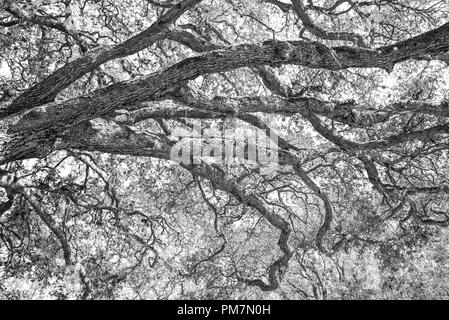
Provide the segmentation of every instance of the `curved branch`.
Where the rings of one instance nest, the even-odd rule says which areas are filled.
[[[12,103],[8,108],[0,111],[0,119],[41,105],[50,102],[54,100],[57,94],[87,73],[93,70],[105,62],[130,55],[140,51],[160,40],[165,39],[164,31],[168,30],[169,26],[174,22],[185,12],[203,0],[184,0],[172,7],[147,29],[135,36],[115,46],[109,46],[98,48],[87,53],[86,55],[68,63],[31,88],[27,90],[16,99]]]
[[[25,189],[20,183],[13,181],[8,181],[8,177],[6,175],[0,179],[0,186],[6,189],[11,190],[12,193],[20,193],[26,200],[34,210],[48,228],[49,228],[59,241],[61,245],[65,262],[67,266],[71,264],[71,255],[70,246],[63,231],[61,229],[51,215],[46,212],[35,202],[30,194]]]
[[[118,83],[95,91],[88,95],[79,97],[59,104],[49,104],[34,113],[15,127],[15,131],[39,130],[45,127],[53,127],[52,130],[58,131],[70,124],[75,124],[96,116],[100,116],[117,109],[126,107],[131,104],[158,99],[187,81],[204,74],[217,73],[244,67],[253,67],[263,65],[275,65],[288,64],[336,70],[352,67],[360,67],[364,68],[375,67],[389,68],[396,63],[409,59],[429,59],[429,57],[437,57],[449,50],[449,22],[441,27],[393,46],[384,47],[374,50],[346,47],[340,47],[330,48],[318,43],[310,43],[302,41],[290,42],[278,42],[268,41],[258,45],[252,44],[244,44],[186,59],[168,68],[137,80]],[[11,106],[3,112],[12,112]]]
[[[298,16],[301,20],[305,28],[311,33],[319,38],[327,40],[332,40],[349,41],[355,44],[360,47],[367,47],[361,35],[355,33],[349,32],[333,32],[325,30],[313,23],[311,19],[307,13],[304,5],[301,0],[292,0],[293,7]]]

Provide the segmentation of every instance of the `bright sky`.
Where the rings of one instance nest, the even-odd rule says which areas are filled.
[[[2,60],[0,66],[0,77],[11,78],[11,74],[10,69],[6,62],[7,61]]]

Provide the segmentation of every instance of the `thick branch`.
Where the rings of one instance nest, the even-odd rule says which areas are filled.
[[[4,9],[7,11],[20,21],[26,21],[38,25],[43,26],[57,30],[63,33],[72,37],[80,46],[81,50],[86,51],[87,49],[87,45],[83,39],[82,40],[81,34],[74,30],[70,29],[63,23],[57,20],[50,17],[39,16],[33,12],[27,12],[11,1],[6,1]]]
[[[60,242],[63,252],[63,254],[66,265],[71,265],[71,253],[69,244],[64,233],[53,218],[53,217],[40,207],[25,188],[24,186],[17,182],[13,181],[8,181],[8,176],[3,176],[0,180],[0,186],[6,189],[11,190],[12,193],[18,193],[22,195],[41,219],[44,223],[52,232]]]
[[[93,70],[102,64],[110,60],[127,56],[140,51],[160,40],[165,39],[164,31],[168,30],[169,26],[179,18],[182,14],[202,0],[184,0],[171,8],[146,30],[122,43],[115,46],[103,47],[94,50],[88,53],[84,56],[66,64],[66,65],[56,71],[42,81],[26,91],[21,95],[6,109],[0,111],[0,118],[15,114],[24,110],[28,110],[40,105],[53,101],[59,92],[60,92],[85,74]]]
[[[137,132],[123,126],[110,122],[100,130],[93,129],[92,127],[83,127],[76,130],[65,136],[59,147],[64,149],[71,148],[90,151],[99,151],[118,154],[126,154],[136,156],[145,156],[154,157],[167,160],[170,159],[171,146],[168,140],[159,139],[144,132]],[[188,170],[195,176],[200,176],[213,182],[215,187],[232,195],[242,203],[247,205],[253,208],[273,226],[281,232],[278,243],[282,256],[273,263],[269,268],[268,277],[270,283],[267,284],[260,280],[251,280],[239,278],[248,284],[258,286],[264,291],[275,290],[279,285],[279,279],[283,274],[288,266],[288,262],[292,255],[288,242],[291,231],[290,225],[284,218],[277,214],[270,211],[258,196],[239,186],[235,179],[224,172],[203,163],[198,165],[194,164],[182,164],[182,167]]]
[[[310,43],[301,41],[293,42],[275,42],[269,41],[259,45],[245,44],[217,51],[207,53],[201,56],[188,58],[162,71],[150,75],[137,80],[119,83],[96,91],[90,94],[58,104],[49,104],[18,125],[15,130],[23,131],[53,127],[52,129],[59,131],[57,123],[66,125],[75,124],[93,117],[103,115],[113,110],[124,108],[131,104],[157,99],[178,85],[204,74],[222,72],[243,67],[252,67],[263,65],[295,64],[315,68],[340,69],[352,67],[380,67],[387,68],[406,59],[427,59],[432,56],[437,56],[449,50],[449,22],[441,27],[393,46],[383,47],[376,50],[371,50],[347,47],[340,47],[330,48],[318,43]]]
[[[338,135],[324,125],[318,117],[312,113],[302,113],[303,116],[308,119],[314,129],[329,141],[330,141],[342,149],[347,151],[354,152],[366,150],[383,150],[406,142],[418,140],[425,141],[433,138],[439,135],[445,134],[449,134],[449,124],[436,125],[425,129],[410,132],[406,132],[389,136],[379,140],[358,143],[344,138]]]
[[[335,32],[327,31],[315,24],[313,22],[307,13],[304,5],[301,0],[291,0],[295,11],[302,22],[304,27],[311,33],[319,38],[327,40],[333,40],[348,41],[352,42],[360,47],[367,47],[363,40],[362,36],[355,33],[349,32]]]

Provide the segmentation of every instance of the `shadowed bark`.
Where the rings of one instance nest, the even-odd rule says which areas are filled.
[[[23,93],[10,104],[7,109],[0,110],[0,119],[35,107],[53,101],[59,93],[84,75],[106,62],[133,54],[142,50],[158,41],[167,38],[163,32],[168,30],[169,26],[173,23],[185,12],[200,2],[202,0],[185,0],[172,7],[153,24],[147,29],[135,36],[118,45],[105,47],[95,48],[83,56],[65,65],[34,86]]]

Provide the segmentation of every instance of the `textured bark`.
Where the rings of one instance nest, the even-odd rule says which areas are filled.
[[[8,108],[0,111],[0,118],[15,114],[52,101],[56,98],[57,94],[81,77],[107,61],[127,56],[133,54],[142,50],[158,41],[167,38],[163,31],[167,31],[170,25],[178,19],[182,14],[202,0],[184,0],[171,8],[146,30],[122,43],[114,46],[109,46],[98,48],[89,52],[84,56],[68,63],[31,88],[26,91],[15,100],[12,103]]]
[[[14,132],[23,131],[49,129],[58,131],[72,124],[76,124],[95,117],[104,115],[116,109],[125,109],[131,104],[158,99],[187,81],[208,73],[217,73],[244,67],[253,67],[261,65],[273,65],[290,64],[307,66],[313,68],[324,68],[334,70],[338,70],[351,67],[367,68],[372,67],[391,68],[394,64],[409,59],[427,59],[438,56],[449,50],[449,22],[441,27],[395,45],[372,50],[347,47],[340,47],[330,48],[321,44],[298,41],[294,42],[275,42],[269,41],[259,45],[245,44],[217,51],[207,53],[201,56],[188,58],[168,68],[137,80],[118,83],[96,91],[90,94],[58,104],[48,104],[34,111],[26,117],[14,128]]]
[[[336,40],[353,42],[360,47],[366,47],[366,46],[361,35],[349,32],[335,32],[327,31],[321,28],[312,21],[306,11],[306,8],[301,0],[292,0],[292,4],[295,11],[302,22],[304,27],[311,33],[319,38],[327,40]]]
[[[289,112],[299,112],[307,118],[319,133],[345,150],[365,150],[385,147],[418,138],[426,139],[429,135],[445,133],[449,130],[445,124],[422,131],[393,136],[385,140],[365,143],[355,143],[338,137],[325,127],[314,113],[327,116],[343,123],[357,125],[366,125],[366,119],[362,121],[355,119],[347,107],[337,104],[325,103],[316,99],[290,96],[291,92],[279,84],[263,66],[268,65],[296,64],[313,68],[322,68],[337,70],[352,67],[378,67],[389,69],[396,63],[409,59],[427,60],[439,57],[447,52],[449,47],[449,23],[439,28],[402,42],[374,50],[346,47],[338,47],[330,48],[321,44],[298,41],[285,42],[269,41],[259,45],[245,44],[209,52],[203,55],[186,59],[168,68],[137,80],[118,83],[81,97],[57,104],[51,103],[30,112],[11,128],[11,132],[19,133],[19,142],[12,145],[12,152],[6,157],[6,162],[25,158],[45,156],[55,148],[71,148],[167,159],[170,150],[157,148],[161,141],[148,140],[147,136],[133,132],[121,126],[100,135],[92,135],[92,129],[86,121],[91,119],[108,115],[119,109],[132,109],[141,102],[171,98],[195,108],[219,113],[239,114],[241,107],[247,112],[265,111],[272,110],[276,112],[283,110]],[[287,98],[219,98],[212,101],[197,95],[183,92],[185,82],[204,74],[221,72],[235,69],[242,67],[257,67],[265,84],[278,94]],[[326,214],[317,236],[317,245],[322,251],[327,252],[322,243],[332,221],[332,209],[328,198],[297,164],[296,158],[284,152],[280,156],[280,164],[291,164],[300,178],[324,203]],[[193,42],[189,45],[196,51],[207,51],[215,48],[200,41]],[[172,33],[170,39],[188,44],[190,35],[182,33]],[[116,140],[116,136],[128,139],[128,144],[121,140]],[[266,289],[276,286],[276,282],[271,282]],[[76,139],[67,139],[67,132]],[[57,137],[62,138],[55,147]],[[257,281],[251,284],[264,286]],[[115,137],[105,141],[106,136]],[[161,144],[167,146],[166,141]],[[206,116],[203,112],[200,116]]]
[[[417,112],[438,116],[449,117],[446,102],[438,105],[414,101],[395,103],[389,106],[385,110],[373,111],[364,111],[363,107],[353,102],[340,102],[326,101],[309,97],[297,97],[285,98],[278,96],[254,96],[238,97],[216,96],[211,99],[203,92],[186,87],[167,97],[185,106],[162,106],[145,103],[131,107],[127,110],[113,112],[106,118],[112,118],[121,123],[133,124],[150,119],[174,119],[183,117],[201,119],[221,119],[246,115],[250,113],[262,112],[268,114],[291,116],[303,112],[311,112],[317,115],[322,116],[353,128],[368,128],[380,123],[388,121],[393,114],[401,114]]]
[[[360,143],[348,140],[334,133],[331,129],[327,128],[315,114],[304,112],[302,114],[311,124],[316,131],[329,141],[333,143],[342,149],[354,153],[359,151],[376,150],[381,150],[389,148],[402,143],[419,140],[424,141],[431,139],[439,135],[449,135],[449,124],[436,125],[431,127],[420,130],[391,135],[379,140],[366,142],[360,142]]]
[[[39,25],[44,26],[55,29],[65,34],[70,36],[77,42],[81,49],[83,51],[87,50],[87,46],[80,33],[67,27],[65,24],[53,18],[49,17],[40,16],[32,12],[27,12],[21,8],[11,1],[6,1],[3,9],[10,13],[20,21],[24,21]]]
[[[173,95],[173,100],[178,101],[189,107],[203,111],[209,111],[231,116],[237,116],[240,114],[259,112],[270,113],[281,115],[291,115],[298,114],[302,112],[312,112],[349,126],[357,128],[365,128],[388,120],[389,116],[388,112],[380,112],[376,113],[368,111],[364,112],[356,111],[358,106],[353,102],[331,102],[309,97],[294,97],[284,98],[282,96],[262,96],[234,97],[215,96],[212,100],[199,91],[185,90],[181,90],[175,95]],[[410,112],[418,107],[413,104],[409,104],[393,105],[399,111],[406,111],[402,109],[409,107]],[[430,111],[438,112],[444,106],[433,106],[426,104]],[[276,93],[282,93],[286,91],[284,87],[277,86],[272,90]],[[207,113],[198,114],[199,117],[206,117]],[[209,117],[215,117],[212,112]]]
[[[131,108],[141,102],[164,99],[169,96],[176,97],[176,93],[185,82],[204,74],[221,72],[242,67],[255,67],[265,65],[298,64],[314,68],[341,69],[349,67],[381,67],[386,68],[407,59],[422,59],[437,58],[448,50],[449,23],[439,28],[392,46],[388,46],[373,50],[345,47],[330,48],[321,44],[298,41],[294,42],[277,42],[269,41],[260,45],[246,44],[207,53],[201,56],[186,59],[166,69],[137,80],[120,83],[98,90],[90,94],[58,104],[48,104],[27,114],[11,131],[19,134],[18,142],[11,145],[4,162],[34,157],[43,157],[53,150],[57,137],[63,135],[66,130],[93,118],[105,116],[115,110]],[[431,134],[447,133],[447,127],[443,125],[421,132],[409,133],[388,138],[384,141],[371,142],[359,144],[341,139],[336,139],[334,134],[324,127],[316,116],[309,112],[302,112],[315,128],[328,139],[346,150],[366,150],[376,148],[383,148],[417,138],[426,138]],[[139,154],[134,145],[131,150],[123,150],[124,144],[108,145],[91,142],[84,144],[93,150],[113,153],[119,151],[135,155]],[[331,219],[328,213],[317,236],[317,245],[322,248],[322,240],[329,227]],[[310,99],[290,98],[290,102],[302,104],[312,108],[314,101]],[[140,148],[152,156],[161,156],[151,145]],[[233,105],[244,101],[232,101],[228,98],[227,102]],[[327,202],[320,193],[316,192],[327,207]],[[79,139],[78,147],[82,147],[83,139]],[[267,84],[274,79],[265,78]],[[278,91],[280,95],[285,96],[285,92]],[[285,162],[291,162],[288,158]]]
[[[8,139],[0,156],[0,165],[22,159],[43,158],[52,162],[55,150],[65,150],[68,156],[86,163],[85,192],[90,192],[90,171],[95,171],[105,183],[105,192],[112,200],[115,227],[157,256],[156,249],[121,223],[127,212],[118,205],[133,205],[120,200],[102,171],[82,160],[97,152],[125,156],[157,158],[169,165],[176,147],[177,129],[190,127],[186,118],[209,119],[231,118],[239,121],[233,126],[241,129],[242,120],[277,143],[277,163],[283,170],[265,175],[266,159],[256,158],[257,168],[249,167],[245,174],[235,176],[234,167],[211,164],[205,156],[199,164],[178,164],[193,175],[193,182],[197,182],[204,200],[215,213],[214,229],[223,242],[222,247],[195,264],[189,276],[207,269],[194,268],[207,260],[211,262],[224,252],[227,239],[221,229],[220,217],[228,219],[228,208],[236,202],[268,223],[277,246],[263,276],[242,273],[241,262],[234,264],[235,272],[223,274],[265,291],[278,290],[294,253],[305,273],[312,271],[322,285],[318,270],[306,270],[300,252],[331,256],[341,249],[348,249],[351,241],[366,241],[364,235],[381,238],[382,234],[370,232],[387,216],[401,223],[408,219],[419,224],[448,227],[449,217],[435,210],[426,215],[426,199],[441,193],[449,194],[449,188],[442,179],[446,172],[443,164],[449,133],[448,104],[433,105],[420,100],[398,102],[378,109],[372,105],[379,97],[369,95],[370,88],[365,86],[357,96],[367,104],[358,104],[353,100],[339,102],[312,98],[314,91],[332,96],[345,96],[350,92],[335,92],[340,85],[338,76],[300,70],[295,76],[304,78],[287,86],[280,76],[292,76],[295,68],[279,69],[279,79],[272,67],[290,65],[329,70],[352,68],[381,68],[390,72],[397,63],[411,59],[449,61],[449,24],[404,41],[374,49],[367,49],[359,35],[352,33],[327,31],[311,20],[310,11],[333,14],[335,9],[345,2],[350,5],[349,11],[362,4],[338,0],[329,8],[315,6],[313,1],[291,0],[289,4],[275,0],[263,0],[277,6],[285,12],[294,11],[305,28],[320,40],[349,41],[359,46],[328,46],[319,42],[301,41],[276,41],[276,31],[268,42],[232,45],[197,12],[191,17],[199,26],[190,23],[176,27],[171,23],[201,0],[178,0],[180,5],[162,4],[168,11],[146,31],[118,45],[99,48],[68,64],[22,94],[0,113],[0,118],[22,113],[20,120],[9,126]],[[119,83],[111,76],[114,84],[63,102],[53,102],[59,92],[84,75],[107,61],[134,53],[154,43],[168,40],[189,48],[197,53],[152,74]],[[223,89],[225,95],[232,86],[236,93],[246,92],[224,74],[220,75],[229,82],[212,89],[209,76],[202,82],[207,91],[203,92],[187,82],[203,75],[226,72],[246,67],[259,76],[271,96],[211,96],[205,93]],[[61,244],[66,264],[71,264],[70,246],[64,230],[54,219],[54,213],[44,211],[31,191],[37,186],[8,188],[8,201],[0,210],[8,210],[14,203],[13,190],[24,198]],[[69,35],[72,31],[50,19],[27,15],[16,8],[12,14],[22,20],[56,29]],[[292,137],[297,130],[303,130],[292,143],[276,134],[263,119],[270,114],[292,117],[288,122],[275,120],[281,130]],[[329,92],[313,89],[315,81],[327,82],[329,76],[336,81]],[[246,142],[244,154],[222,155],[247,160],[255,146]],[[207,121],[206,128],[226,130],[228,121]],[[205,179],[210,182],[206,190],[217,195],[217,207],[209,201],[211,197],[200,188]],[[82,297],[87,298],[90,290],[88,276],[82,274],[81,281],[86,286]],[[224,191],[232,199],[222,208],[223,197],[214,190]],[[77,193],[72,200],[75,206],[84,207],[78,200],[84,196]],[[213,141],[230,142],[221,131]],[[213,44],[212,36],[216,37],[227,46]],[[315,298],[321,297],[312,283]],[[308,81],[300,91],[296,85]],[[413,94],[415,100],[425,94]],[[157,121],[138,123],[150,119]],[[409,216],[402,219],[409,209]]]
[[[333,210],[328,195],[320,189],[316,183],[311,179],[297,163],[293,163],[293,168],[295,172],[308,187],[311,191],[323,201],[325,211],[325,215],[320,227],[317,233],[315,241],[317,246],[320,251],[326,254],[330,255],[332,252],[325,247],[323,243],[327,232],[330,230],[333,217]]]
[[[223,173],[213,169],[209,166],[199,166],[185,167],[195,175],[201,176],[213,182],[217,188],[227,192],[237,198],[240,202],[253,208],[274,227],[280,231],[280,236],[278,241],[278,245],[283,255],[268,267],[268,284],[259,279],[249,279],[239,276],[238,278],[249,285],[258,287],[263,291],[271,291],[279,288],[279,281],[283,276],[288,267],[289,261],[293,254],[288,244],[288,242],[291,232],[291,227],[287,220],[277,214],[270,211],[258,196],[241,188],[235,180]]]
[[[99,151],[113,154],[152,157],[166,160],[170,159],[170,153],[172,145],[169,140],[142,132],[136,131],[128,127],[111,122],[107,122],[97,128],[93,128],[90,124],[86,124],[73,130],[64,136],[58,147],[62,149],[76,149],[88,151]],[[269,210],[261,199],[255,194],[241,188],[236,180],[223,171],[203,163],[201,164],[182,164],[182,167],[189,171],[195,176],[204,178],[212,182],[216,188],[232,195],[242,203],[253,208],[274,227],[280,231],[278,245],[283,255],[270,265],[268,272],[268,284],[259,279],[247,279],[240,276],[239,279],[250,285],[257,286],[264,291],[276,290],[279,286],[279,279],[288,267],[288,263],[293,254],[288,244],[291,231],[290,224],[281,216]],[[289,161],[284,155],[284,161]]]

